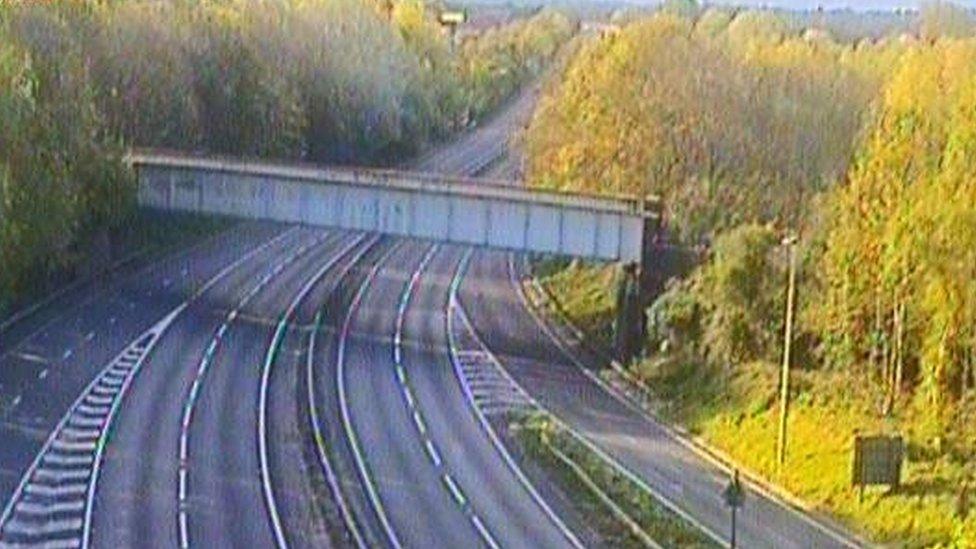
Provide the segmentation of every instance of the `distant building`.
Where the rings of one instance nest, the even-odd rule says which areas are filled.
[[[620,32],[620,26],[615,24],[597,21],[583,21],[581,24],[581,31],[585,33],[598,33],[601,37],[605,37],[615,35]]]

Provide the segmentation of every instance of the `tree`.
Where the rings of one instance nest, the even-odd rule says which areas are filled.
[[[974,321],[973,248],[976,244],[976,187],[969,170],[976,155],[976,136],[973,131],[976,76],[976,44],[969,42],[943,42],[910,52],[885,88],[878,121],[866,140],[847,184],[835,193],[822,267],[826,298],[817,316],[826,354],[836,366],[858,368],[878,383],[888,413],[904,390],[914,390],[920,410],[930,417],[934,430],[943,431],[951,420],[950,411],[971,378]]]
[[[692,19],[698,16],[701,8],[698,0],[665,0],[661,5],[661,11],[667,13],[681,17]]]
[[[933,41],[943,38],[960,38],[972,36],[976,22],[971,11],[957,4],[944,0],[930,0],[922,3],[919,18],[919,33],[922,38],[929,41]]]
[[[770,227],[747,223],[723,233],[715,242],[711,258],[697,276],[694,289],[704,309],[702,343],[705,355],[714,362],[724,365],[733,365],[744,361],[773,358],[778,347],[777,335],[781,332],[784,277],[782,263],[773,256],[779,245],[777,235]]]

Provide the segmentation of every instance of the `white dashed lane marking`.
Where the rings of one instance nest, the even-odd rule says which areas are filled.
[[[95,474],[96,460],[113,404],[122,392],[120,377],[130,375],[158,338],[162,328],[157,326],[117,356],[85,390],[82,397],[77,400],[68,415],[56,428],[5,509],[0,534],[0,547],[80,547],[84,538],[84,528],[90,485]],[[46,367],[37,377],[45,380],[49,371]]]
[[[188,467],[190,426],[202,386],[207,373],[212,365],[220,343],[227,331],[240,314],[241,310],[280,273],[288,266],[327,240],[332,234],[323,231],[313,242],[301,245],[277,263],[270,273],[266,273],[238,302],[235,307],[228,313],[212,337],[199,363],[188,395],[183,407],[179,445],[179,453],[178,488],[177,492],[179,505],[178,518],[178,527],[179,547],[184,548],[190,547],[188,501],[189,471]]]
[[[19,353],[15,353],[14,356],[22,360],[38,364],[48,364],[48,360],[41,356],[37,354],[31,353],[21,352]]]
[[[510,469],[515,474],[534,500],[559,529],[574,548],[582,549],[583,545],[577,537],[554,512],[528,479],[511,456],[489,422],[488,414],[502,414],[515,410],[539,409],[538,404],[516,383],[505,372],[494,356],[477,336],[458,300],[459,288],[472,255],[470,248],[454,274],[446,309],[448,338],[451,360],[456,374],[468,401],[484,430]],[[494,538],[476,515],[472,515],[471,521],[491,548],[499,547]]]
[[[432,245],[427,252],[412,275],[400,298],[393,340],[393,354],[396,376],[402,393],[426,452],[434,467],[442,471],[447,469],[436,446],[429,433],[421,412],[416,403],[402,360],[402,350],[403,330],[406,314],[410,299],[419,283],[422,274],[432,260],[439,248],[439,245]],[[497,546],[494,539],[466,498],[462,490],[449,472],[442,472],[441,479],[457,505],[469,518],[478,533],[489,547],[496,548]]]

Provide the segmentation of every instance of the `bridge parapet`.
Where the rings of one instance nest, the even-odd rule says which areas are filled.
[[[627,197],[612,197],[531,189],[509,183],[386,169],[371,169],[257,161],[219,157],[203,157],[159,151],[134,151],[127,157],[139,176],[139,205],[153,208],[282,221],[367,231],[526,252],[537,252],[614,261],[641,263],[648,225],[654,224],[659,213],[655,202]]]

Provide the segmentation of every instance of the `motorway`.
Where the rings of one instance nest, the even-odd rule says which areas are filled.
[[[0,497],[8,503],[1,519],[0,546],[94,547],[373,547],[570,547],[582,545],[575,522],[564,519],[508,453],[494,429],[505,410],[543,405],[606,455],[724,540],[726,518],[719,494],[726,476],[608,388],[588,369],[598,363],[526,307],[511,254],[349,232],[249,222],[178,253],[68,292],[0,333],[0,386],[5,396],[0,424]],[[531,114],[532,94],[526,94],[478,130],[421,158],[411,169],[511,177],[515,161],[494,162],[505,149],[508,136]],[[764,497],[752,494],[740,525],[740,539],[746,547],[832,547],[846,545],[845,539]]]

